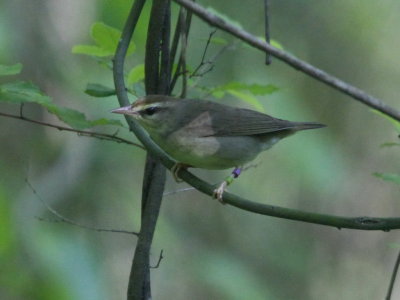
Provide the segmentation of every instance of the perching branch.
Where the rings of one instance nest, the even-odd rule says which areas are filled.
[[[368,94],[362,90],[355,87],[345,82],[340,79],[329,74],[322,70],[317,68],[310,64],[297,58],[290,54],[274,47],[242,29],[239,28],[229,23],[217,16],[211,13],[201,6],[193,2],[186,0],[172,0],[174,1],[192,12],[211,25],[221,29],[229,33],[253,47],[268,53],[298,70],[344,93],[366,105],[375,109],[399,121],[400,121],[400,111],[386,104],[381,100]]]

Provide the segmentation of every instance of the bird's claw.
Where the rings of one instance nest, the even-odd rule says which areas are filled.
[[[228,183],[227,181],[223,181],[219,186],[219,187],[215,189],[213,193],[213,197],[217,199],[220,203],[225,204],[226,204],[223,199],[223,194],[226,189],[227,185],[228,187]]]
[[[181,163],[175,163],[173,167],[170,170],[173,176],[173,177],[177,183],[183,182],[183,180],[179,177],[178,173],[179,173],[181,169],[186,169],[191,166]]]

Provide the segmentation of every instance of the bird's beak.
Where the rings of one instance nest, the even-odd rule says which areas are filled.
[[[130,105],[128,106],[122,107],[115,109],[111,111],[112,113],[123,114],[136,114],[131,110],[131,106]]]

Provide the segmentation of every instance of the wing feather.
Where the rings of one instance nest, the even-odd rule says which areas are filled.
[[[215,102],[192,99],[184,99],[186,105],[182,105],[180,115],[182,125],[186,126],[188,130],[195,130],[200,136],[232,136],[257,135],[287,130],[299,131],[299,130],[323,127],[324,125],[312,122],[293,122],[280,119],[252,110],[232,107]]]

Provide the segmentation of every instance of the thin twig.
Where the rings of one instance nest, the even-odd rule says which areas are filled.
[[[187,187],[189,188],[184,188],[171,191],[165,192],[164,191],[163,197],[168,196],[180,193],[182,192],[191,191],[192,191],[196,189],[192,187]]]
[[[392,293],[395,281],[398,271],[398,270],[400,263],[400,251],[399,251],[395,264],[393,270],[390,282],[388,289],[388,291],[385,300],[390,300],[391,298]]]
[[[238,43],[238,41],[234,41],[234,42],[228,44],[223,47],[212,57],[208,60],[203,63],[202,62],[200,67],[195,76],[197,78],[191,86],[192,88],[199,87],[199,83],[201,78],[206,74],[212,71],[214,67],[215,63],[222,54],[226,51],[230,49],[235,48]],[[210,89],[204,88],[209,91],[204,95],[200,98],[207,98],[212,93],[212,89]],[[191,78],[195,75],[192,75],[188,77]]]
[[[128,234],[138,236],[139,233],[131,231],[114,229],[109,229],[94,227],[81,224],[71,220],[65,217],[59,217],[63,215],[61,215],[54,210],[53,211],[52,213],[56,212],[59,216],[57,217],[60,219],[56,220],[48,219],[40,217],[36,217],[37,220],[45,222],[56,223],[64,223],[76,226],[81,228],[98,232],[106,232],[117,233]]]
[[[199,83],[202,77],[213,70],[215,63],[222,54],[226,51],[230,49],[235,48],[239,41],[235,41],[228,44],[223,47],[212,57],[206,61],[202,61],[196,69],[195,72],[198,73],[194,75],[194,72],[188,77],[191,78],[197,77],[196,78],[191,85],[191,88],[198,88],[202,89],[206,91],[207,92],[200,97],[201,98],[205,98],[209,97],[212,93],[213,89],[208,88],[199,86]],[[203,54],[203,58],[204,60],[204,56]]]
[[[199,71],[204,65],[209,64],[210,64],[210,61],[205,62],[205,57],[207,52],[213,36],[217,31],[217,29],[214,29],[212,32],[211,31],[207,40],[206,45],[203,51],[201,60],[199,64],[195,69],[190,76],[190,78],[197,76],[201,76],[198,73]],[[203,75],[205,74],[200,74]]]
[[[181,29],[182,31],[181,24],[181,19],[183,14],[185,10],[183,7],[181,7],[179,13],[179,17],[176,23],[176,25],[172,42],[170,52],[170,75],[172,74],[173,70],[173,66],[175,61],[179,40],[181,36]]]
[[[179,32],[175,31],[175,35],[179,33],[179,36],[181,39],[182,35],[182,30],[186,31],[185,32],[186,40],[186,44],[189,35],[190,27],[191,29],[192,12],[186,10],[186,14],[185,18],[180,12],[180,16],[178,20],[180,24],[179,28]],[[182,65],[183,63],[181,55],[178,61],[176,69],[174,74],[173,74],[170,86],[169,94],[172,94],[172,92],[174,88],[179,77],[180,76],[184,74],[185,75],[181,70],[182,70]],[[186,21],[185,20],[184,30],[182,27],[182,19],[183,17]],[[182,46],[182,40],[181,42],[181,48]],[[170,63],[173,64],[173,62]],[[186,70],[185,73],[187,72]]]
[[[156,265],[154,266],[150,266],[150,269],[155,269],[159,268],[161,261],[164,257],[163,254],[163,248],[160,253],[159,258]]]
[[[28,179],[25,178],[25,181],[33,193],[50,213],[54,215],[54,216],[58,218],[57,220],[51,220],[40,217],[36,217],[38,220],[43,221],[58,223],[64,223],[76,226],[82,228],[99,232],[106,232],[121,233],[133,235],[138,236],[138,233],[136,232],[124,230],[99,228],[85,225],[78,223],[70,219],[65,217],[58,212],[49,205],[42,198],[37,192]]]
[[[23,119],[23,112],[24,104],[23,101],[20,105],[19,114],[22,119]]]
[[[400,121],[400,111],[386,104],[381,100],[368,94],[364,91],[353,86],[336,77],[335,77],[320,69],[319,69],[308,63],[299,59],[292,55],[280,49],[274,47],[244,30],[230,23],[211,13],[201,6],[188,0],[173,0],[192,12],[211,25],[219,28],[229,33],[253,47],[270,54],[280,60],[288,64],[298,70],[346,94],[368,106],[373,108],[399,121]]]
[[[186,20],[183,10],[180,17],[182,31],[181,29],[181,46],[180,65],[181,71],[180,71],[182,75],[182,89],[181,93],[180,98],[184,98],[186,97],[187,89],[187,78],[186,59],[187,39],[186,33],[187,31],[185,25],[186,27]]]
[[[77,133],[78,135],[83,136],[96,138],[102,140],[113,141],[118,143],[122,143],[145,149],[142,145],[135,143],[120,137],[116,136],[116,134],[107,134],[103,133],[80,130],[53,124],[24,117],[22,114],[22,105],[20,111],[20,115],[16,115],[0,112],[0,116],[17,119],[44,126],[57,129],[61,131],[65,131]]]

